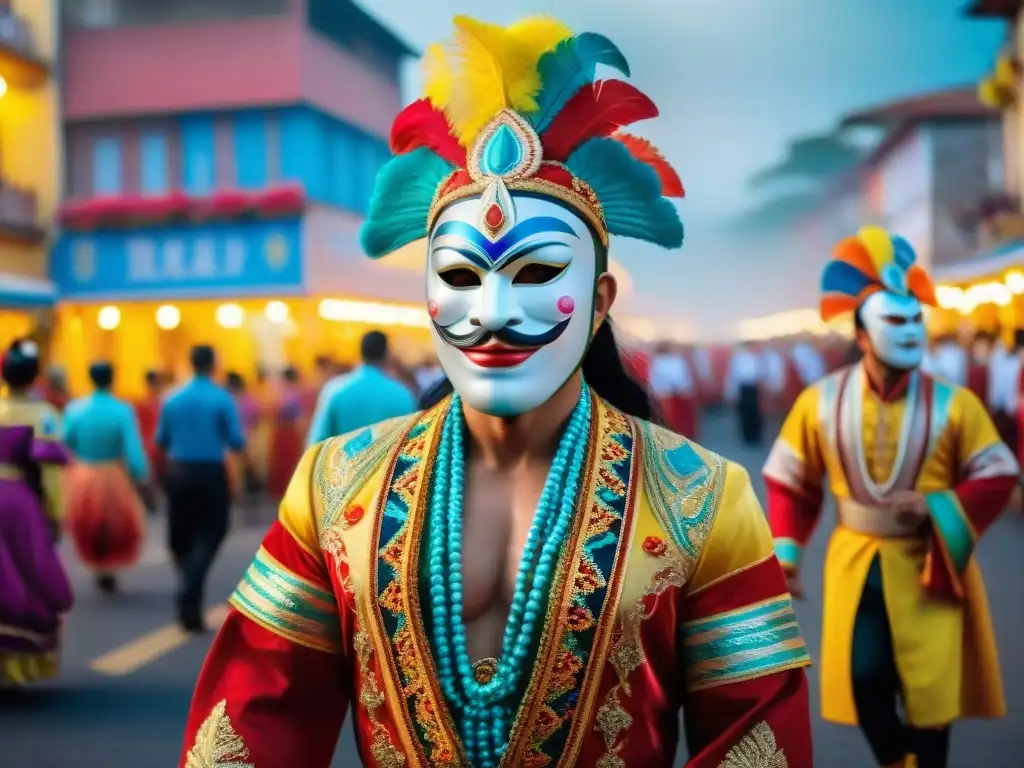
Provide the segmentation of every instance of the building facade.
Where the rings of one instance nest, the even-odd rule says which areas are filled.
[[[399,80],[401,60],[412,52],[400,41],[348,0],[179,0],[171,4],[132,0],[64,0],[64,116],[66,201],[60,210],[62,233],[53,250],[51,274],[60,291],[58,347],[76,389],[92,356],[115,360],[126,390],[134,391],[148,368],[182,369],[192,343],[214,343],[225,365],[250,376],[258,367],[309,366],[319,353],[353,356],[360,335],[371,327],[387,326],[402,344],[422,345],[427,324],[421,305],[422,273],[397,265],[375,265],[363,257],[356,237],[379,168],[389,156],[386,135],[402,104]]]
[[[61,142],[58,87],[51,71],[58,47],[59,28],[55,0],[0,0],[0,347],[5,348],[14,338],[31,335],[45,344],[50,333],[55,290],[48,278],[48,249],[55,207],[60,194]]]

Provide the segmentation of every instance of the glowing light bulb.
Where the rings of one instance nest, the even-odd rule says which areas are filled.
[[[158,327],[164,330],[173,330],[179,326],[181,318],[180,310],[176,307],[172,305],[163,305],[158,308],[156,314],[156,323]]]
[[[268,303],[265,308],[264,315],[269,322],[277,324],[283,324],[289,319],[289,307],[283,302],[274,300]]]
[[[97,321],[100,328],[106,331],[113,331],[119,326],[121,318],[120,310],[115,306],[104,306],[99,310]]]
[[[215,315],[216,320],[221,327],[228,329],[236,329],[243,326],[245,318],[245,313],[242,307],[236,304],[223,304],[217,308]]]

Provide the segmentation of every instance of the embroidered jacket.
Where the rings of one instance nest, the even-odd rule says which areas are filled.
[[[999,716],[1005,712],[996,647],[984,589],[973,553],[978,539],[1003,510],[1018,479],[1018,465],[1012,453],[1000,439],[981,401],[969,390],[914,370],[886,398],[873,391],[860,365],[839,370],[803,391],[790,413],[763,469],[768,491],[768,511],[778,556],[785,570],[798,571],[802,551],[820,517],[826,482],[837,503],[839,521],[826,554],[821,672],[822,710],[826,720],[853,725],[858,721],[850,679],[854,627],[863,586],[875,557],[879,560],[907,716],[916,727],[941,726],[963,716]],[[930,512],[929,535],[923,540],[912,531],[901,531],[895,512],[885,506],[889,494],[899,491],[922,492]]]
[[[691,766],[702,768],[806,768],[812,765],[805,667],[809,662],[763,514],[744,469],[670,432],[624,415],[595,397],[585,484],[568,544],[563,551],[539,651],[502,765],[671,768],[679,738],[679,709],[684,711]],[[467,765],[437,680],[424,628],[418,574],[428,487],[446,401],[432,410],[326,441],[306,452],[259,554],[231,599],[233,609],[215,640],[196,687],[181,766],[254,766],[258,768],[327,768],[342,724],[351,707],[362,761],[373,768]]]

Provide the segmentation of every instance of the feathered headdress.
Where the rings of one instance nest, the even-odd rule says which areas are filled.
[[[859,231],[857,236],[844,239],[835,247],[832,260],[825,266],[821,280],[820,314],[825,323],[844,313],[855,311],[868,297],[877,292],[884,291],[903,296],[913,296],[924,305],[936,306],[935,288],[927,272],[916,263],[916,254],[908,241],[900,236],[890,234],[878,227],[865,227]]]
[[[468,197],[481,195],[480,228],[496,240],[515,222],[511,190],[548,195],[570,206],[590,223],[606,245],[609,233],[646,240],[667,247],[678,247],[683,241],[683,227],[676,208],[666,197],[684,197],[684,188],[676,172],[649,142],[618,129],[659,114],[653,102],[633,86],[619,79],[595,80],[597,64],[606,65],[629,77],[629,66],[613,42],[593,32],[574,35],[567,27],[547,17],[535,17],[505,28],[458,16],[452,41],[429,48],[424,57],[426,96],[405,108],[395,119],[389,143],[394,157],[381,169],[361,234],[362,245],[369,256],[377,258],[425,236],[446,204]]]

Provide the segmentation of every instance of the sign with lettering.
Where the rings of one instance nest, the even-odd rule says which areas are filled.
[[[303,240],[300,222],[263,222],[226,226],[149,229],[121,232],[67,233],[55,245],[51,258],[51,274],[63,298],[137,299],[171,297],[206,297],[264,295],[276,292],[292,294],[302,292],[304,275]]]

